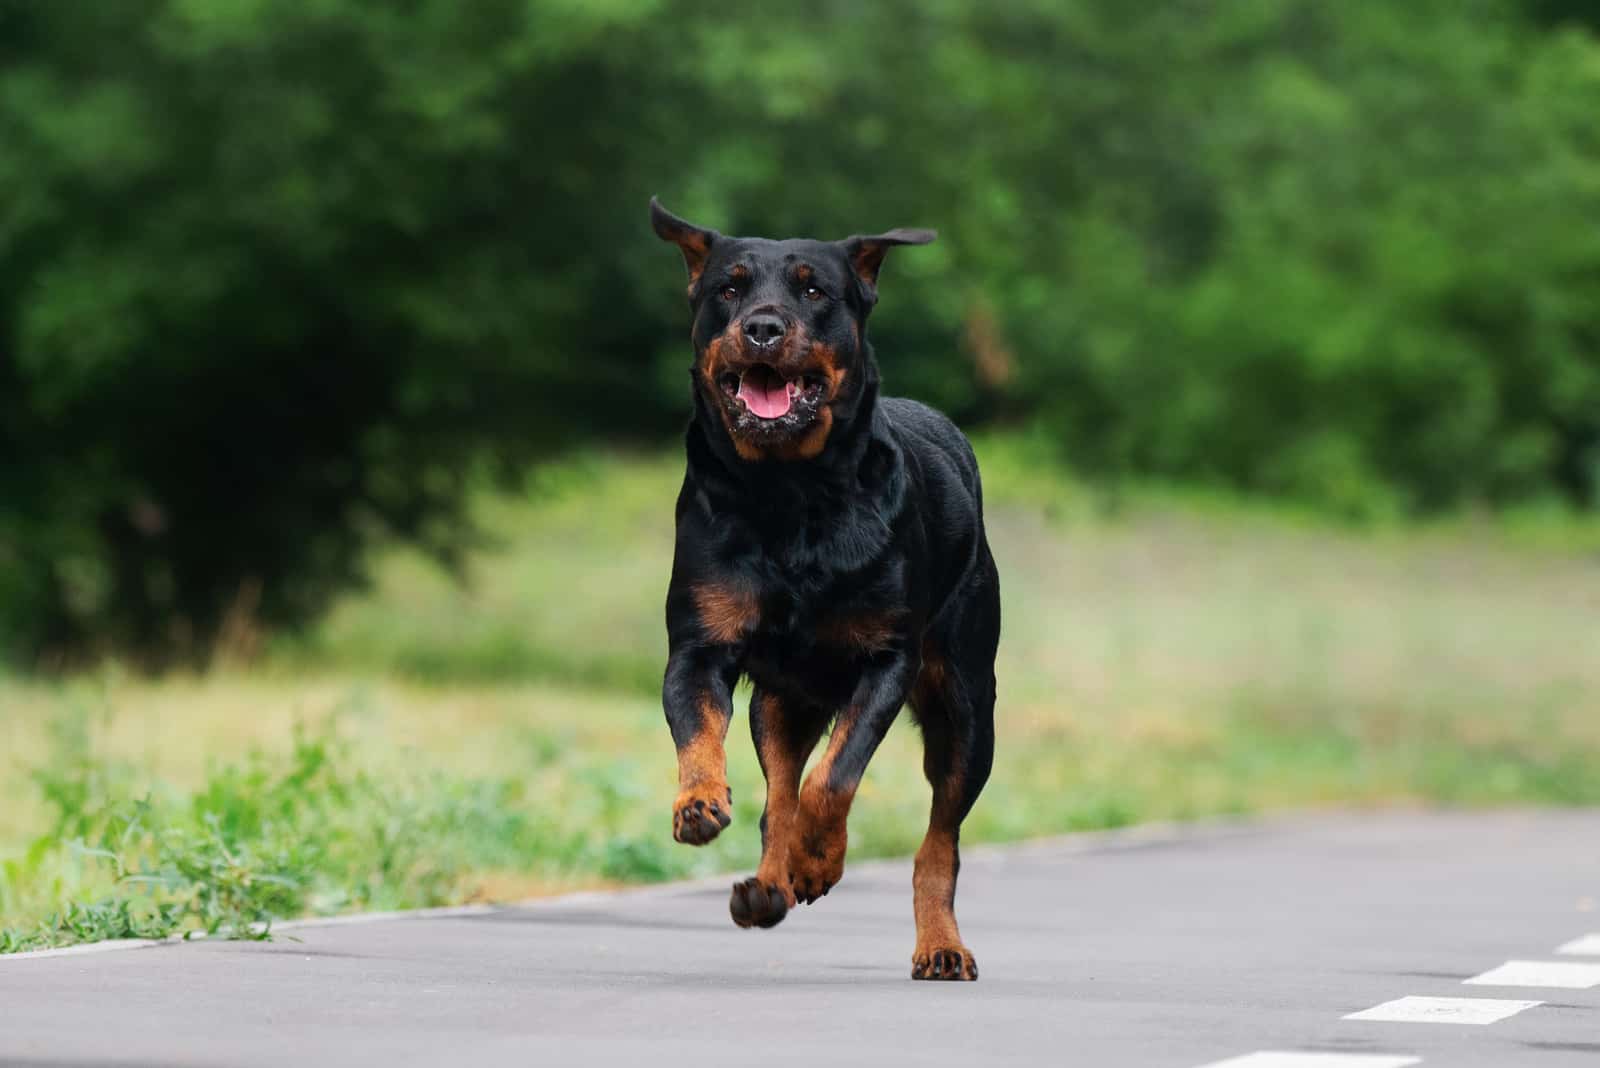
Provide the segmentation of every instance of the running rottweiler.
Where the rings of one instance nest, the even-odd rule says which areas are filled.
[[[913,884],[917,938],[911,975],[917,979],[976,980],[977,964],[960,937],[954,912],[960,825],[988,779],[993,753],[994,664],[1000,629],[999,577],[984,532],[978,467],[968,441],[946,417],[916,401],[879,396],[879,371],[865,331],[883,260],[890,247],[930,243],[933,231],[901,229],[834,242],[727,237],[677,218],[651,199],[654,232],[680,247],[688,268],[692,318],[694,414],[686,434],[687,472],[676,505],[676,544],[666,610],[670,652],[663,687],[664,709],[677,750],[680,790],[673,809],[673,837],[694,846],[711,841],[732,819],[724,749],[734,685],[742,674],[753,680],[750,727],[767,787],[757,874],[733,886],[729,910],[739,927],[774,927],[794,905],[823,897],[843,876],[848,812],[866,766],[902,706],[910,703],[924,738],[924,769],[933,791],[929,829],[916,857]],[[825,753],[801,782],[807,759],[831,722]]]

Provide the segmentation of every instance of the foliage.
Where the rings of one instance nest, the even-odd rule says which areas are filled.
[[[139,0],[95,6],[0,0],[0,532],[0,653],[29,662],[117,648],[159,663],[253,643],[257,626],[302,623],[363,576],[368,547],[397,536],[451,560],[471,541],[461,510],[465,488],[484,467],[504,474],[585,438],[666,434],[682,416],[685,360],[679,268],[643,225],[646,196],[726,232],[842,234],[897,225],[938,225],[942,241],[896,261],[874,327],[891,385],[971,419],[1030,420],[1072,465],[1111,481],[1151,474],[1280,495],[1360,517],[1552,499],[1593,506],[1600,483],[1600,231],[1586,223],[1600,215],[1600,44],[1583,5],[1546,0],[1418,0],[1410,3],[1200,0],[1141,7],[1115,1],[817,3],[732,12],[669,0],[406,0]]]
[[[593,199],[590,168],[612,157],[626,122],[615,94],[639,86],[625,41],[641,13],[493,0],[481,4],[144,0],[80,11],[59,4],[5,0],[0,11],[0,353],[0,643],[24,652],[112,645],[159,660],[205,654],[217,638],[248,642],[250,624],[300,621],[360,575],[362,548],[381,534],[400,535],[448,555],[464,543],[456,512],[467,471],[484,456],[508,464],[553,447],[581,424],[570,412],[595,389],[649,415],[653,396],[625,366],[580,355],[647,349],[656,326],[636,316],[595,314],[596,280],[609,266],[595,251],[640,226],[644,185],[627,220]]]
[[[67,679],[0,679],[0,949],[198,931],[255,938],[287,916],[521,898],[555,889],[749,870],[758,854],[763,779],[742,722],[728,736],[735,823],[705,849],[684,849],[669,838],[676,767],[658,698],[640,666],[660,657],[659,604],[679,459],[592,454],[543,468],[535,496],[478,501],[473,515],[494,541],[460,586],[414,549],[380,554],[373,588],[247,672],[172,673],[158,680],[108,669]],[[1115,501],[1051,468],[1048,436],[979,436],[991,535],[1006,592],[996,773],[963,830],[964,842],[997,841],[1136,822],[1333,803],[1600,804],[1600,661],[1587,643],[1600,586],[1600,521],[1550,523],[1548,515],[1347,528],[1298,509],[1181,488],[1132,487]],[[851,816],[851,860],[913,852],[926,826],[928,797],[916,729],[900,723],[876,755]]]
[[[661,843],[618,833],[590,839],[580,823],[567,827],[558,815],[531,807],[523,785],[507,780],[377,772],[364,765],[331,722],[314,732],[299,729],[287,755],[258,751],[241,764],[217,767],[192,793],[159,782],[136,791],[132,769],[82,751],[58,748],[33,778],[54,812],[54,822],[20,856],[0,863],[0,922],[0,953],[112,938],[157,938],[198,932],[235,938],[268,938],[274,919],[359,909],[425,907],[476,894],[474,876],[493,870],[575,871],[612,878],[657,879],[684,873],[682,862]],[[620,783],[592,771],[574,810],[592,808],[608,828],[617,822],[616,807],[631,807],[632,797]]]

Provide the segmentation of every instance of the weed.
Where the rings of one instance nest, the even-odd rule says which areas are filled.
[[[675,766],[657,697],[664,650],[660,615],[680,461],[592,456],[547,469],[523,497],[485,497],[478,507],[496,547],[470,562],[464,587],[410,553],[380,558],[373,592],[346,600],[326,623],[295,642],[280,639],[263,664],[196,677],[0,681],[0,751],[21,774],[0,776],[0,950],[195,931],[263,938],[280,917],[511,898],[552,888],[748,870],[757,857],[763,781],[738,724],[728,742],[736,822],[700,851],[675,846],[667,829]],[[963,832],[969,842],[1338,802],[1600,804],[1600,657],[1595,656],[1600,584],[1592,526],[1544,515],[1500,523],[1463,519],[1421,527],[1337,524],[1191,490],[1120,486],[1113,498],[1064,476],[1038,441],[1000,437],[979,442],[1005,599],[995,773]],[[851,856],[907,855],[918,846],[929,804],[915,730],[894,729],[870,769],[851,819]]]

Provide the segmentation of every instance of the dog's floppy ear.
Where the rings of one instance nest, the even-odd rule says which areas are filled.
[[[650,201],[650,212],[653,229],[661,239],[678,245],[683,255],[689,274],[691,289],[698,282],[710,253],[711,247],[720,236],[716,231],[696,226],[674,215],[661,206],[658,199],[653,196]]]
[[[841,243],[852,266],[862,285],[869,302],[876,300],[876,284],[881,264],[889,248],[901,245],[920,245],[932,242],[937,236],[936,231],[925,229],[895,229],[878,235],[858,235],[847,238]]]

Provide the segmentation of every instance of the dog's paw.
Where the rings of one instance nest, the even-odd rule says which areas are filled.
[[[842,879],[848,834],[844,825],[840,823],[829,827],[802,827],[796,834],[789,853],[788,862],[791,888],[796,900],[809,904],[821,898]]]
[[[936,980],[975,981],[979,977],[975,959],[970,951],[961,944],[949,945],[924,947],[919,945],[913,956],[911,977],[916,980]]]
[[[674,804],[673,817],[673,836],[678,842],[694,845],[702,845],[712,840],[731,823],[732,815],[731,789],[724,782],[699,784],[683,789]]]
[[[733,885],[729,905],[731,916],[735,924],[742,928],[758,927],[765,928],[773,927],[783,920],[793,901],[786,889],[774,885],[762,883],[758,878],[753,877]]]

